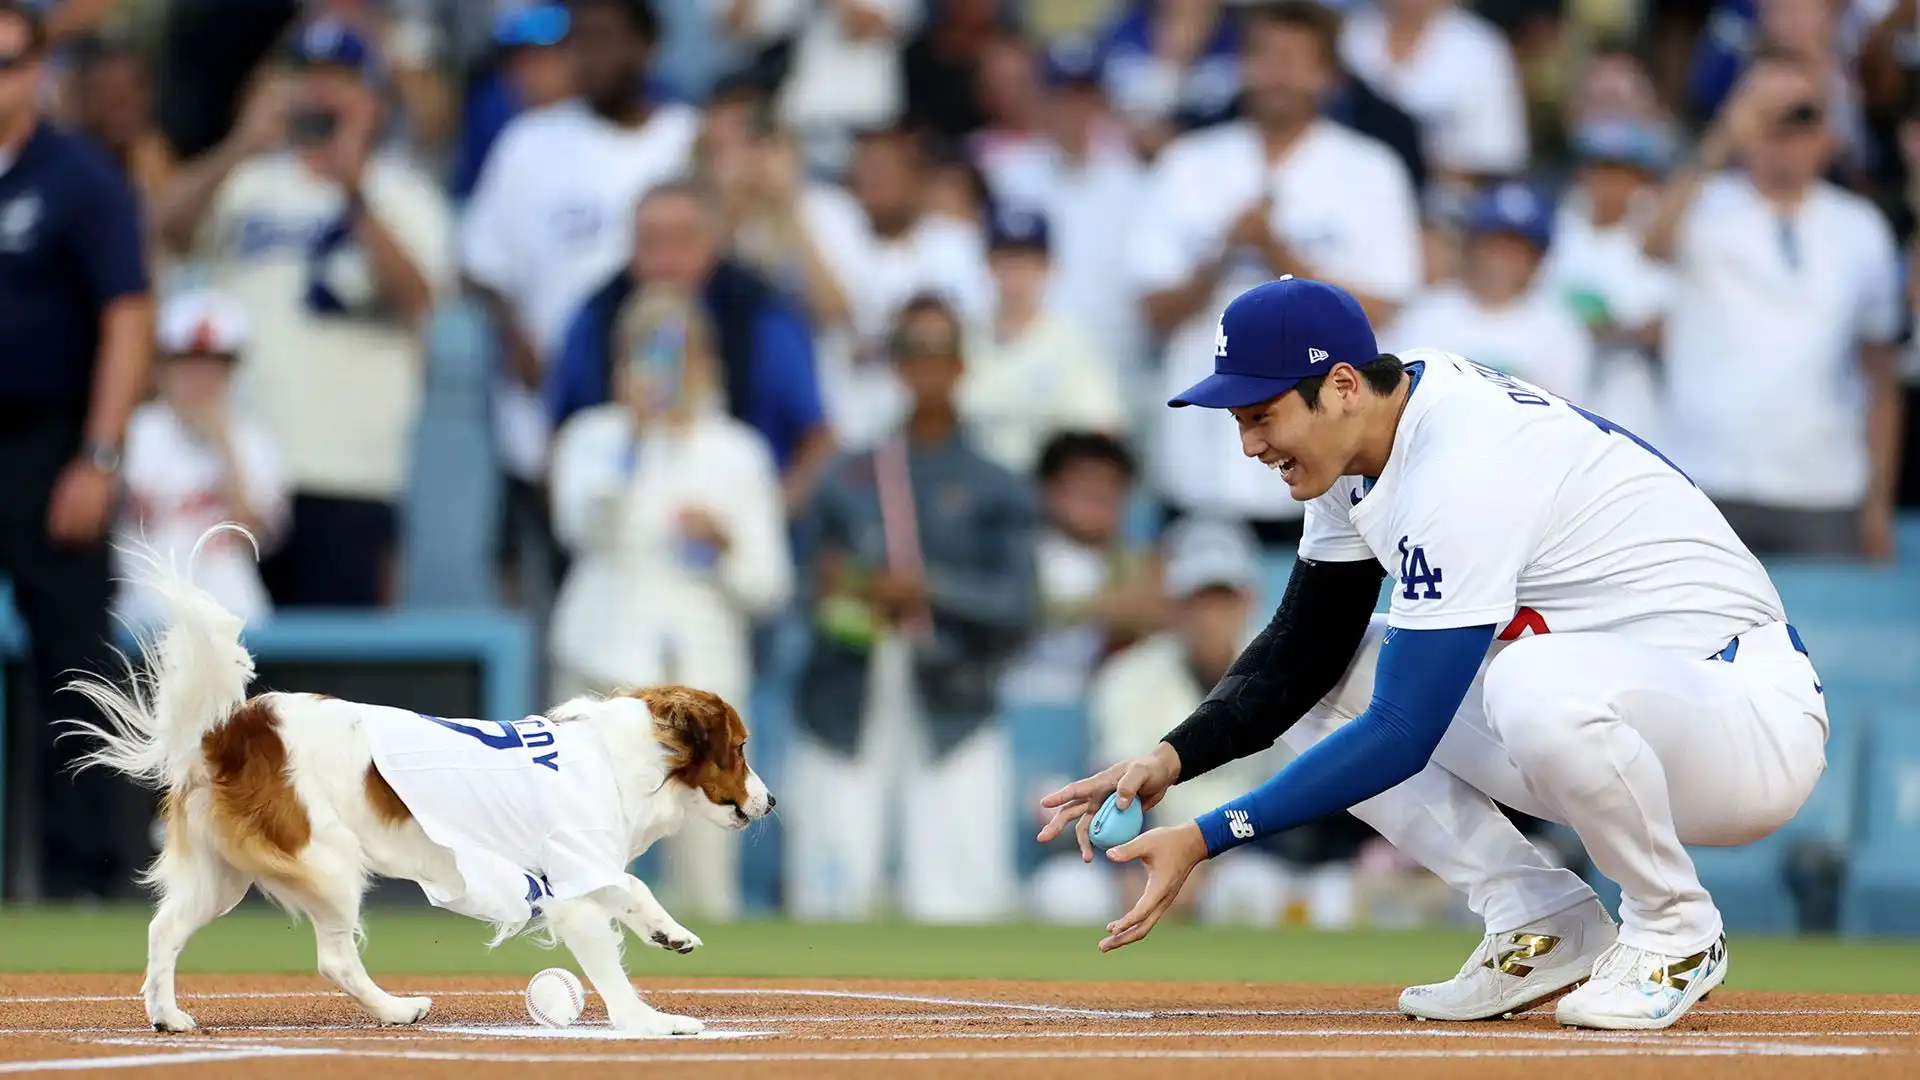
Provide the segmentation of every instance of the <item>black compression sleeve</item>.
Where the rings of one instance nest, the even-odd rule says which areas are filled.
[[[1377,601],[1384,570],[1377,562],[1318,562],[1298,558],[1284,596],[1269,625],[1247,646],[1217,686],[1187,719],[1163,738],[1180,757],[1180,781],[1191,779],[1229,762],[1265,750],[1336,686],[1355,656]]]

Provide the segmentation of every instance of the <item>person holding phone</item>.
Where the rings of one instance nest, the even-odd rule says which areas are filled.
[[[289,65],[262,74],[230,137],[183,168],[153,202],[155,225],[170,248],[200,265],[209,285],[235,298],[254,327],[248,364],[237,372],[235,404],[276,434],[294,494],[287,541],[262,567],[276,606],[379,607],[388,596],[388,560],[397,532],[395,504],[402,491],[424,360],[422,329],[453,274],[453,226],[445,193],[430,175],[376,144],[384,110],[375,83],[375,56],[369,44],[344,23],[324,18],[307,26],[293,41]]]
[[[752,685],[751,623],[784,607],[793,592],[793,574],[778,470],[763,435],[724,409],[714,329],[695,298],[683,292],[654,284],[624,303],[616,320],[613,401],[574,413],[557,433],[550,480],[556,535],[573,559],[556,601],[549,637],[555,697],[667,682],[698,686],[743,709]],[[680,902],[718,920],[739,912],[738,834],[697,828],[666,842],[670,885]]]

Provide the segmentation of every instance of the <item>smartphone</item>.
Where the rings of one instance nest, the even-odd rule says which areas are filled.
[[[653,393],[664,403],[679,402],[686,344],[686,326],[676,318],[661,322],[633,351],[628,360],[636,375],[645,375]]]
[[[332,110],[320,108],[303,108],[293,112],[289,118],[288,127],[289,135],[296,144],[309,145],[327,142],[335,135],[339,122],[338,114]]]

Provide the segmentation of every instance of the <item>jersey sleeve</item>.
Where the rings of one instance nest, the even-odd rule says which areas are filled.
[[[1879,214],[1870,212],[1864,216],[1863,241],[1860,247],[1860,295],[1856,311],[1855,334],[1860,341],[1870,344],[1885,344],[1895,341],[1900,333],[1903,313],[1899,257],[1891,230]]]
[[[1519,577],[1538,549],[1552,492],[1504,461],[1486,453],[1461,453],[1423,460],[1402,479],[1405,488],[1393,519],[1394,551],[1387,554],[1388,570],[1394,577],[1388,625],[1409,629],[1445,629],[1505,622],[1516,610]]]
[[[1341,480],[1328,493],[1307,502],[1302,538],[1298,551],[1300,557],[1320,562],[1354,562],[1374,559],[1374,555],[1350,520],[1351,491],[1359,490],[1350,480]]]

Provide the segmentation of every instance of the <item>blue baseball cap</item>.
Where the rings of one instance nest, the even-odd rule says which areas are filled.
[[[1543,250],[1550,245],[1554,210],[1551,203],[1524,182],[1512,181],[1495,185],[1476,197],[1467,213],[1466,230],[1470,235],[1497,232],[1513,233],[1522,236]]]
[[[1277,396],[1307,379],[1323,375],[1339,362],[1361,367],[1379,356],[1375,334],[1363,310],[1351,294],[1333,284],[1289,275],[1251,288],[1233,300],[1220,318],[1215,345],[1215,372],[1167,403],[1172,407],[1196,406],[1220,409],[1250,406]]]
[[[1050,251],[1050,227],[1044,214],[1026,209],[1010,208],[993,212],[989,226],[989,250],[1016,249],[1034,250],[1045,253]]]
[[[292,49],[295,62],[304,66],[314,65],[335,66],[364,72],[370,65],[373,55],[368,42],[343,21],[333,18],[323,18],[314,21],[300,31]]]
[[[1588,122],[1575,131],[1572,141],[1576,157],[1584,163],[1625,165],[1655,176],[1664,174],[1670,166],[1673,156],[1672,140],[1667,133],[1654,125],[1629,119],[1612,119]]]
[[[545,47],[559,44],[567,35],[570,29],[570,14],[565,6],[555,3],[538,3],[502,11],[494,23],[493,40],[497,45],[508,48],[527,47]]]
[[[1098,41],[1084,38],[1068,38],[1056,42],[1045,51],[1043,68],[1045,85],[1054,88],[1073,86],[1099,86],[1102,80],[1102,57]]]

